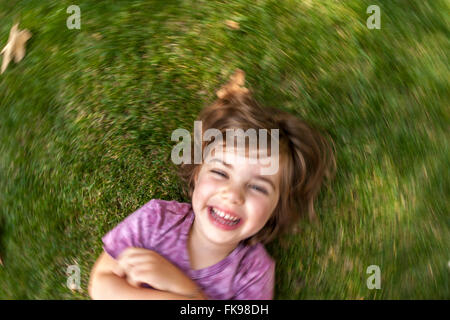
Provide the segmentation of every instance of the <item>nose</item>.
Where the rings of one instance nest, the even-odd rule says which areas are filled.
[[[238,185],[236,184],[229,184],[223,189],[221,193],[222,199],[229,201],[230,203],[237,204],[241,204],[244,202],[245,198],[243,189]]]

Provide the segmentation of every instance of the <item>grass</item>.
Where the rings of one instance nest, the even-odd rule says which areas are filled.
[[[13,62],[0,78],[0,252],[4,264],[0,269],[0,299],[87,299],[88,274],[101,249],[100,238],[126,216],[153,198],[187,201],[170,159],[170,133],[177,128],[192,129],[194,120],[202,107],[214,99],[214,93],[236,68],[243,69],[257,99],[263,104],[276,106],[298,115],[329,132],[336,143],[338,172],[331,191],[323,192],[318,203],[319,224],[300,223],[298,233],[281,237],[267,247],[277,263],[276,299],[449,299],[449,154],[449,27],[444,15],[450,9],[447,1],[381,1],[234,1],[230,3],[207,1],[78,1],[81,11],[81,30],[66,29],[67,9],[72,1],[0,1],[0,43],[5,44],[14,21],[33,32],[25,59],[16,66]],[[82,291],[71,291],[66,287],[67,266],[80,265]],[[381,30],[368,30],[366,9],[372,3],[381,7]],[[377,264],[381,270],[381,290],[368,290],[366,268]],[[223,22],[228,19],[240,22],[240,30],[229,30]]]

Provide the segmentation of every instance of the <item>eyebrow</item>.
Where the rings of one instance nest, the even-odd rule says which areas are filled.
[[[268,178],[267,178],[263,176],[256,176],[255,179],[261,180],[266,182],[270,184],[273,189],[276,190],[274,183]],[[215,158],[209,161],[210,163],[214,162],[218,162],[231,169],[233,169],[233,165],[230,164],[225,162],[222,160]]]
[[[231,164],[227,163],[226,163],[222,160],[215,158],[214,158],[208,162],[211,162],[209,163],[214,162],[218,162],[226,166],[226,167],[233,168],[233,166]]]

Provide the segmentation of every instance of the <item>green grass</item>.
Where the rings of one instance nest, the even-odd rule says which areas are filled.
[[[202,107],[214,99],[214,93],[237,67],[247,73],[247,82],[261,103],[288,110],[327,130],[336,142],[338,172],[331,191],[323,192],[318,203],[319,224],[301,223],[297,234],[281,237],[267,247],[277,263],[276,299],[372,299],[449,298],[450,249],[449,188],[449,44],[448,4],[445,0],[309,1],[235,1],[231,3],[207,1],[78,1],[81,11],[81,30],[68,30],[66,9],[73,1],[25,1],[1,0],[0,5],[0,45],[5,44],[14,21],[33,32],[25,59],[19,64],[12,63],[0,78],[0,255],[5,263],[0,269],[0,299],[86,299],[89,272],[101,249],[100,238],[126,216],[152,198],[185,201],[170,157],[172,129],[181,128],[192,129],[194,120]],[[77,263],[81,269],[82,292],[72,292],[66,286],[66,268]],[[372,3],[381,7],[381,30],[368,30],[366,9]],[[381,269],[381,290],[368,290],[366,268],[377,264]],[[241,28],[236,32],[225,27],[225,19],[239,21]]]

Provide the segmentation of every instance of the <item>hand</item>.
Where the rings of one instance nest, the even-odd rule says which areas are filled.
[[[117,260],[118,266],[114,273],[122,277],[126,276],[127,283],[135,287],[140,287],[143,282],[158,290],[173,292],[181,295],[202,297],[201,292],[197,285],[178,268],[166,259],[154,251],[142,248],[135,248],[131,247],[124,250],[119,256]]]

